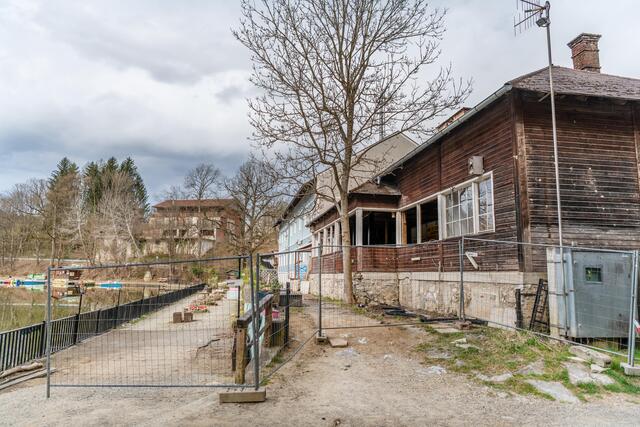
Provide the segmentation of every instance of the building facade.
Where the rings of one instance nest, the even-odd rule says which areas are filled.
[[[146,255],[178,256],[212,256],[225,255],[229,253],[229,241],[230,231],[239,226],[239,216],[232,199],[205,199],[201,200],[165,200],[153,206],[154,210],[144,231],[144,251]]]
[[[282,217],[277,223],[278,229],[278,252],[291,252],[278,255],[278,271],[280,283],[284,283],[288,281],[294,285],[294,289],[300,287],[305,287],[309,269],[310,250],[312,246],[312,236],[309,223],[332,209],[334,205],[326,200],[326,197],[319,198],[315,195],[332,191],[332,176],[328,171],[318,175],[313,182],[309,182],[302,186],[297,195],[293,198]],[[351,180],[350,189],[355,189],[367,182],[374,176],[416,148],[417,144],[407,136],[401,133],[394,133],[378,141],[357,154],[361,159],[360,165]],[[339,230],[331,240],[325,240],[324,244],[328,247],[339,244]],[[337,248],[329,248],[333,252]]]
[[[388,168],[374,180],[351,193],[350,210],[356,247],[352,254],[356,298],[448,314],[456,313],[458,306],[460,236],[477,239],[466,241],[465,252],[477,254],[475,260],[464,257],[467,314],[505,324],[513,324],[516,318],[514,289],[527,291],[547,277],[546,250],[533,246],[490,243],[498,241],[540,244],[559,244],[548,70],[544,68],[510,81],[479,104],[448,124],[434,136]],[[640,80],[601,74],[597,51],[597,35],[583,34],[570,43],[575,68],[552,67],[556,106],[564,246],[630,249],[640,248]],[[339,299],[343,294],[340,253],[323,256],[323,289]],[[334,234],[338,214],[332,210],[312,220],[313,242],[323,241]],[[313,259],[313,269],[317,269],[318,259]]]

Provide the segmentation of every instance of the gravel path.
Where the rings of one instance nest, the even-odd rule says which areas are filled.
[[[215,390],[205,389],[84,389],[54,388],[51,399],[45,400],[43,381],[33,382],[0,394],[1,425],[120,425],[124,424],[149,425],[249,425],[253,426],[304,425],[402,426],[407,425],[475,425],[482,426],[523,425],[557,426],[564,425],[638,425],[640,421],[640,400],[636,397],[609,395],[587,403],[567,404],[537,398],[499,393],[462,375],[431,368],[431,364],[424,364],[424,356],[414,350],[416,344],[425,341],[426,332],[416,327],[373,328],[330,331],[330,335],[347,335],[351,346],[342,350],[310,343],[274,376],[268,385],[268,399],[265,403],[240,405],[233,404],[219,405]]]
[[[227,383],[232,382],[231,361],[231,350],[233,342],[233,333],[231,327],[231,317],[236,309],[236,302],[223,299],[215,306],[208,306],[208,313],[194,313],[194,322],[172,324],[172,312],[180,311],[195,299],[194,295],[152,313],[139,320],[123,325],[114,330],[92,338],[66,350],[53,354],[52,366],[59,370],[52,377],[52,384],[92,385],[99,384],[116,384],[173,385]]]

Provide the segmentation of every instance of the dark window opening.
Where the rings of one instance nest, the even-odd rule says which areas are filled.
[[[433,240],[439,240],[438,215],[438,203],[436,199],[432,201],[428,202],[421,205],[421,242],[427,242]]]
[[[585,270],[585,281],[590,282],[602,283],[602,271],[601,267],[586,267]]]
[[[418,243],[417,228],[417,208],[416,207],[409,209],[404,213],[405,217],[405,238],[407,244],[413,244]]]
[[[350,241],[350,245],[355,245],[356,243],[356,220],[355,215],[351,215],[349,218],[349,225]]]
[[[394,214],[390,212],[365,212],[363,214],[363,245],[378,245],[395,244],[396,242],[395,225],[396,223]]]

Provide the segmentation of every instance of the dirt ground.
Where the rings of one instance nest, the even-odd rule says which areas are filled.
[[[396,326],[326,331],[329,336],[345,336],[349,341],[349,348],[336,349],[310,342],[270,379],[267,386],[267,401],[259,404],[219,404],[216,389],[120,388],[53,388],[51,398],[46,400],[44,381],[38,380],[0,393],[0,425],[244,425],[258,426],[291,425],[299,426],[310,425],[330,426],[339,425],[368,426],[439,425],[599,425],[640,425],[640,403],[637,398],[621,395],[608,395],[588,403],[565,404],[534,397],[502,393],[478,383],[464,375],[430,369],[434,362],[425,362],[424,355],[415,349],[416,345],[426,340],[428,333],[418,326]],[[374,324],[368,320],[362,319],[362,323]]]

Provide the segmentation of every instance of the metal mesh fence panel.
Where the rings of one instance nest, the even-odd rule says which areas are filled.
[[[352,273],[351,290],[345,283],[343,256],[344,246],[325,246],[314,248],[310,281],[312,295],[320,300],[316,317],[322,330],[369,327],[407,325],[455,318],[457,314],[457,294],[449,292],[446,296],[430,285],[434,277],[445,277],[455,283],[459,283],[458,267],[458,242],[431,242],[422,244],[398,246],[378,246],[374,245],[351,247],[349,256]]]
[[[464,314],[468,317],[483,320],[495,326],[530,330],[546,336],[628,357],[630,362],[638,358],[633,346],[634,330],[633,322],[637,317],[637,286],[638,258],[637,251],[614,250],[602,248],[565,247],[465,238],[463,242],[463,260]]]
[[[235,371],[246,367],[236,366],[236,349],[248,347],[239,343],[237,321],[251,306],[251,301],[243,297],[250,287],[249,278],[238,273],[238,261],[248,262],[242,256],[201,260],[160,262],[101,267],[55,268],[50,271],[50,305],[53,300],[77,301],[78,311],[76,315],[50,321],[50,337],[48,341],[51,357],[50,368],[55,372],[50,378],[51,386],[216,386],[235,384]]]
[[[261,380],[265,381],[273,375],[308,343],[316,336],[317,328],[317,303],[310,293],[308,262],[310,258],[310,250],[299,250],[259,255],[259,260],[272,260],[275,274],[265,274],[264,269],[265,262],[261,262],[260,280],[258,285],[261,292],[273,295],[272,303],[268,309],[263,312],[263,325],[264,330],[261,361]]]

